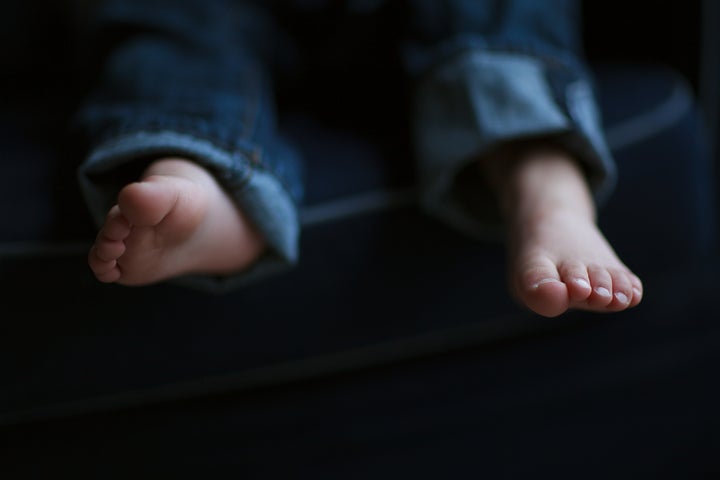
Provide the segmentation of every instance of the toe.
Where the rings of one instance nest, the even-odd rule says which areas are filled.
[[[568,291],[571,304],[585,301],[591,295],[592,290],[588,274],[587,268],[584,264],[577,262],[570,262],[562,265],[559,269],[562,281],[566,284]]]
[[[557,268],[553,262],[549,259],[542,257],[543,258],[533,259],[523,262],[518,263],[515,270],[518,284],[521,290],[534,290],[543,285],[552,282],[561,282],[561,278]]]
[[[518,271],[516,287],[516,291],[520,301],[533,311],[543,316],[554,317],[563,313],[569,308],[569,298],[567,286],[562,282],[558,271],[554,264],[547,259],[524,264]]]
[[[110,283],[117,282],[121,277],[121,273],[119,269],[115,267],[105,272],[99,273],[94,273],[97,280],[103,283]]]
[[[102,237],[111,240],[123,240],[131,233],[131,227],[126,218],[122,215],[118,206],[116,205],[111,209],[106,217],[105,222],[99,234]]]
[[[101,260],[105,262],[113,261],[119,258],[126,250],[126,246],[124,242],[120,241],[114,241],[101,239],[96,242],[94,251],[95,255]]]
[[[103,282],[111,282],[116,281],[119,276],[120,272],[117,266],[117,261],[113,260],[107,261],[100,258],[96,253],[96,247],[93,245],[88,255],[88,265],[97,279]]]
[[[170,211],[177,200],[177,191],[166,184],[159,182],[143,181],[127,185],[120,192],[118,198],[119,208],[131,224],[141,226],[154,226],[159,224]]]
[[[632,288],[632,298],[630,302],[630,307],[634,307],[638,305],[642,299],[643,295],[643,286],[641,280],[635,275],[631,273],[630,276],[630,281]]]
[[[612,283],[613,301],[606,307],[611,311],[618,311],[626,309],[630,305],[633,296],[632,285],[629,275],[626,271],[619,269],[611,269],[610,272],[612,279]]]
[[[613,300],[613,294],[612,277],[609,271],[605,268],[594,265],[590,265],[588,268],[588,273],[592,289],[592,293],[587,300],[587,305],[592,309],[600,309],[608,306]]]

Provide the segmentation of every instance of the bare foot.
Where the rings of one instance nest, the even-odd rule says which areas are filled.
[[[598,312],[617,312],[636,305],[642,300],[643,288],[640,279],[625,266],[596,225],[594,203],[583,175],[575,161],[563,150],[541,147],[522,151],[508,168],[503,167],[490,170],[490,177],[497,188],[508,225],[509,280],[511,291],[520,302],[538,314],[548,317],[558,316],[570,309],[579,309]],[[494,159],[499,164],[503,159]]]
[[[247,268],[261,255],[265,247],[264,240],[210,173],[195,163],[184,159],[168,158],[155,161],[146,170],[139,181],[125,186],[119,194],[117,204],[109,212],[88,255],[89,266],[100,282],[116,282],[123,285],[146,285],[186,274],[230,274]]]

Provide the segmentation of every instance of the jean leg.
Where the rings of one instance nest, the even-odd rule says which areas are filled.
[[[260,3],[216,0],[105,0],[95,9],[88,23],[87,40],[93,48],[87,52],[87,58],[96,68],[96,80],[77,114],[75,125],[87,147],[87,155],[79,170],[80,185],[90,210],[99,224],[114,202],[118,191],[153,158],[174,155],[193,159],[212,171],[264,234],[272,248],[274,260],[289,263],[296,261],[298,234],[297,204],[302,198],[302,171],[299,155],[277,135],[274,100],[267,62],[279,46],[272,17]]]

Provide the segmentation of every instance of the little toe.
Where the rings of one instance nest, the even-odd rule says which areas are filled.
[[[95,272],[95,276],[97,280],[103,283],[111,283],[116,282],[122,277],[121,272],[118,267],[114,267],[106,272],[99,273]]]
[[[630,307],[634,307],[638,305],[641,301],[643,296],[643,286],[641,281],[635,274],[630,274],[630,282],[632,286],[632,294],[633,292],[632,298],[630,302]]]
[[[612,277],[607,269],[597,266],[592,265],[588,267],[588,273],[592,289],[592,293],[587,300],[587,305],[592,309],[600,309],[608,306],[613,300],[613,293]]]

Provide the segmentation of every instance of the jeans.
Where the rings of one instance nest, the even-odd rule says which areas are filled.
[[[426,212],[471,235],[484,236],[498,232],[497,210],[477,173],[466,167],[500,143],[531,137],[549,137],[565,146],[582,162],[598,203],[610,196],[615,184],[615,165],[602,134],[591,77],[582,59],[579,2],[564,0],[451,1],[409,0],[404,2],[362,1],[105,0],[94,9],[86,28],[87,62],[96,80],[76,115],[76,124],[88,152],[77,174],[86,202],[98,223],[102,222],[122,186],[154,158],[173,155],[191,158],[210,170],[266,237],[271,249],[254,270],[291,266],[299,259],[298,242],[300,231],[298,208],[303,199],[303,171],[301,155],[277,130],[277,86],[292,86],[294,79],[318,77],[352,67],[382,80],[383,69],[365,57],[373,50],[364,47],[378,41],[396,54],[397,64],[406,79],[412,140],[417,163],[419,202]],[[337,85],[329,97],[340,103],[344,97],[381,98],[381,81],[369,87]],[[238,276],[214,280],[227,286],[253,275],[250,271]],[[383,113],[379,108],[368,113],[379,120]],[[354,29],[381,24],[386,28]]]

